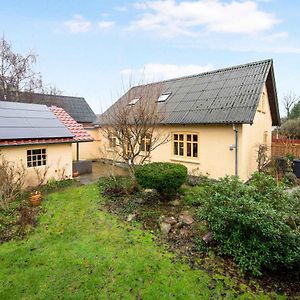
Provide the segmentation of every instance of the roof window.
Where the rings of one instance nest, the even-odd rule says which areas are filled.
[[[128,103],[128,105],[134,105],[141,99],[137,97],[135,98]]]
[[[164,93],[158,98],[157,102],[165,102],[171,94],[172,93]]]

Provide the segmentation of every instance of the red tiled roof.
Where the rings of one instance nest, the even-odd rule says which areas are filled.
[[[67,113],[63,109],[58,107],[53,106],[49,108],[55,115],[68,129],[74,136],[71,138],[54,138],[32,139],[6,140],[0,140],[0,146],[13,146],[22,145],[43,144],[67,143],[82,142],[89,142],[93,141],[93,139],[88,132],[84,129],[82,125],[78,123]]]
[[[4,140],[0,141],[0,146],[12,146],[23,145],[42,144],[46,144],[65,143],[69,143],[74,142],[74,139],[72,138],[48,138],[46,139],[30,139],[12,140]]]
[[[51,106],[50,109],[56,116],[69,130],[74,136],[73,139],[77,142],[84,142],[93,141],[93,139],[90,135],[84,128],[81,124],[77,123],[65,110],[59,107],[53,106]]]

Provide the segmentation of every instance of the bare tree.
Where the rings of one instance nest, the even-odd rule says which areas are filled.
[[[41,92],[44,94],[46,94],[54,96],[62,95],[63,93],[63,91],[58,88],[54,85],[47,85],[49,86],[44,86],[41,88]]]
[[[19,166],[5,159],[3,155],[2,156],[0,152],[0,209],[6,209],[11,201],[13,201],[20,193],[25,181],[26,173],[26,167],[22,164]]]
[[[256,159],[257,164],[257,168],[258,172],[262,172],[264,168],[270,161],[270,159],[268,153],[268,146],[265,144],[260,144],[258,145],[257,154],[257,161]]]
[[[45,184],[47,180],[47,175],[50,168],[50,166],[47,166],[47,165],[42,168],[34,167],[34,171],[36,175],[37,181],[37,188],[41,188],[41,186]]]
[[[18,101],[21,91],[27,91],[31,92],[41,88],[42,86],[42,82],[41,75],[33,70],[33,65],[36,65],[37,55],[31,52],[23,56],[23,55],[13,52],[12,45],[8,42],[2,37],[0,40],[0,96],[5,99],[13,98]]]
[[[289,94],[285,95],[283,99],[283,101],[284,107],[287,113],[287,119],[289,119],[290,115],[291,107],[292,109],[293,105],[299,101],[300,97],[296,96],[297,95],[293,92],[289,92]]]
[[[160,131],[159,126],[165,117],[164,108],[164,104],[157,101],[162,92],[162,88],[161,84],[148,84],[129,89],[127,93],[122,97],[103,114],[101,118],[101,126],[105,136],[111,148],[113,148],[117,157],[127,164],[132,178],[134,180],[134,169],[135,165],[142,164],[150,158],[152,151],[164,143],[168,142],[169,136]]]

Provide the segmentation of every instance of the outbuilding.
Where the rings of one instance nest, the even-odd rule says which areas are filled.
[[[61,108],[53,106],[49,107],[42,105],[0,101],[0,156],[7,161],[21,168],[22,167],[26,169],[25,187],[30,186],[34,186],[38,183],[37,172],[41,173],[45,173],[46,180],[52,179],[59,180],[68,178],[72,178],[72,143],[92,142],[94,140],[83,127]]]

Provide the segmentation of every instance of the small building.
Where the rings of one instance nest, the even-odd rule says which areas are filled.
[[[80,160],[87,160],[96,159],[100,157],[99,144],[98,130],[93,124],[97,117],[87,102],[84,97],[79,97],[60,95],[56,95],[39,93],[25,92],[21,92],[18,100],[8,96],[8,99],[0,99],[4,101],[46,105],[49,107],[54,106],[62,108],[66,112],[78,123],[82,125],[94,139],[93,146],[89,143],[90,144],[84,144],[74,143],[72,147],[74,161],[79,155]]]
[[[26,175],[25,186],[35,186],[37,183],[37,169],[41,173],[46,171],[46,180],[53,179],[59,180],[68,178],[72,178],[72,143],[92,142],[93,139],[86,130],[61,108],[42,105],[0,101],[0,156],[19,167],[23,166],[26,170]]]
[[[157,109],[164,116],[156,129],[162,135],[169,136],[168,141],[154,150],[151,154],[149,161],[154,162],[173,162],[185,164],[191,174],[204,174],[216,179],[228,175],[238,175],[244,180],[248,179],[257,168],[257,152],[259,145],[264,144],[270,150],[272,126],[280,126],[280,119],[274,73],[273,60],[264,60],[205,73],[143,85],[133,87],[104,113],[98,122],[99,126],[103,125],[102,121],[117,108],[126,106],[133,110],[142,101],[151,101],[157,105]],[[102,135],[105,150],[101,156],[105,159],[114,159],[114,148],[118,142],[110,142]],[[154,98],[145,100],[145,89],[150,90],[160,89],[160,94]],[[152,145],[147,145],[142,148],[147,151]]]

